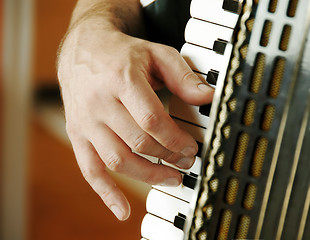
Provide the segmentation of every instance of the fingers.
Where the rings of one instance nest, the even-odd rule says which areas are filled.
[[[190,168],[194,162],[194,157],[198,150],[198,146],[192,136],[186,132],[180,129],[177,125],[164,110],[163,106],[147,81],[140,81],[138,76],[133,75],[130,79],[136,79],[135,83],[127,85],[119,95],[120,100],[140,127],[142,129],[151,136],[165,148],[173,152],[181,155],[181,159],[175,164],[181,168]]]
[[[159,45],[154,45],[154,52],[153,50],[154,58],[154,64],[156,71],[161,75],[156,77],[158,77],[164,81],[169,90],[186,102],[190,104],[197,105],[202,105],[211,102],[213,97],[214,89],[208,85],[204,79],[201,79],[193,72],[185,61],[178,52],[178,51],[170,47]]]
[[[95,192],[99,195],[104,202],[106,206],[110,209],[119,220],[125,220],[129,217],[130,213],[130,206],[125,196],[115,184],[113,180],[106,171],[104,163],[101,160],[92,145],[86,139],[80,140],[74,139],[76,138],[71,138],[71,140],[78,163],[84,177],[91,186]]]
[[[106,109],[104,116],[103,116],[105,124],[123,140],[133,151],[151,156],[157,157],[165,160],[171,163],[175,163],[181,159],[182,155],[174,153],[164,147],[151,136],[143,130],[140,127],[134,120],[125,107],[118,101],[110,102],[110,108]],[[113,109],[110,113],[109,109]]]
[[[154,164],[140,156],[132,152],[130,148],[110,129],[106,126],[96,126],[95,130],[90,137],[93,144],[100,157],[104,162],[107,167],[113,171],[124,174],[131,178],[145,182],[152,185],[178,186],[181,182],[181,174],[177,170],[161,165]]]

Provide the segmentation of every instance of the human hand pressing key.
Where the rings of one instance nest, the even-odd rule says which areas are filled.
[[[61,87],[66,119],[66,128],[78,163],[84,177],[120,221],[128,218],[130,214],[130,207],[126,198],[106,171],[106,167],[113,171],[124,174],[130,177],[153,185],[178,186],[181,182],[181,174],[176,170],[167,166],[154,164],[133,152],[136,152],[160,158],[181,168],[190,168],[194,162],[194,157],[198,149],[197,144],[190,134],[180,129],[165,111],[163,106],[154,91],[166,86],[170,91],[189,104],[200,105],[211,102],[213,94],[213,89],[195,75],[177,51],[170,47],[133,37],[127,34],[128,26],[124,29],[123,22],[135,22],[139,15],[140,8],[137,0],[93,0],[94,5],[87,6],[87,0],[80,0],[73,15],[71,26],[61,48],[58,65],[58,75]],[[126,10],[121,14],[114,14],[120,4],[125,4],[131,10]]]

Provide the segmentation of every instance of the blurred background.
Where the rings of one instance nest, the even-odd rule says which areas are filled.
[[[132,206],[132,216],[125,222],[119,222],[109,211],[83,178],[77,166],[73,152],[64,130],[64,120],[57,82],[55,65],[57,48],[67,28],[76,0],[0,0],[1,17],[0,22],[1,69],[0,100],[0,187],[1,193],[0,204],[0,239],[5,240],[25,239],[29,240],[70,239],[80,240],[113,239],[140,239],[140,225],[145,213],[145,200],[149,187],[140,183],[129,180],[117,175],[113,175],[120,188],[124,190]]]

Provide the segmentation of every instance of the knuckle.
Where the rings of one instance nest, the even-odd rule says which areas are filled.
[[[172,150],[177,148],[179,144],[179,139],[177,137],[173,136],[172,136],[168,138],[162,143],[167,149]]]
[[[70,139],[75,138],[79,135],[77,134],[79,134],[77,128],[74,126],[75,125],[69,122],[66,122],[66,131]]]
[[[147,131],[154,130],[155,127],[159,125],[160,121],[160,118],[158,114],[153,112],[148,112],[141,118],[140,122],[141,128]]]
[[[150,174],[146,177],[145,182],[146,183],[150,185],[155,185],[159,183],[161,181],[159,181],[156,173],[155,172],[151,174]]]
[[[110,199],[112,198],[113,193],[106,188],[103,188],[100,192],[96,193],[100,196],[100,198],[104,200],[104,202],[107,204],[108,208],[110,204],[108,204]]]
[[[89,168],[81,168],[81,172],[85,180],[92,186],[96,181],[96,177],[94,172]]]
[[[181,79],[182,79],[182,82],[187,82],[194,81],[192,80],[197,78],[197,77],[195,73],[191,71],[186,71],[183,75]]]
[[[150,144],[151,140],[150,136],[148,134],[144,133],[138,136],[138,137],[134,139],[131,148],[135,151],[141,153],[145,152],[146,149],[149,144]]]
[[[175,54],[179,55],[179,52],[174,48],[170,46],[164,46],[165,48],[166,53],[170,54],[173,55],[171,54],[175,55]]]
[[[110,153],[110,154],[106,156],[105,161],[108,168],[113,171],[118,172],[123,172],[124,166],[124,159],[119,155],[121,154],[114,153]]]

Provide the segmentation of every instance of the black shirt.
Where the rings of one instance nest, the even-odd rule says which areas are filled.
[[[146,29],[147,34],[147,38],[152,41],[165,44],[174,47],[179,50],[180,50],[185,41],[184,38],[184,32],[186,24],[190,17],[190,4],[191,0],[157,0],[144,8],[144,18]]]

